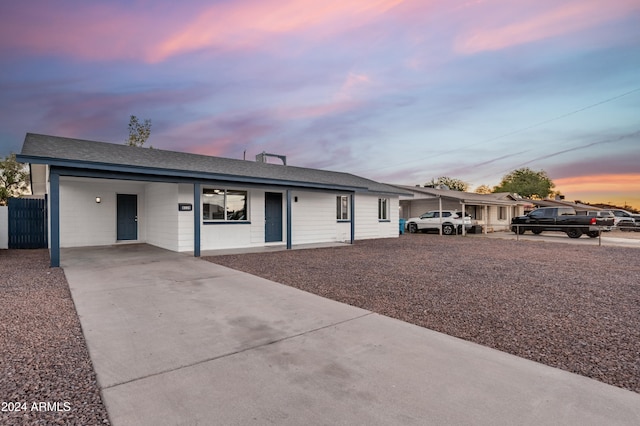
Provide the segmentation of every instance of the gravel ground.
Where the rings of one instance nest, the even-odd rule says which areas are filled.
[[[399,238],[357,241],[354,246],[208,257],[210,261],[421,326],[640,393],[640,249],[619,247],[575,246],[569,244],[454,237],[425,234],[405,234]]]
[[[48,250],[0,250],[0,425],[110,425],[100,394],[79,321],[63,271],[59,268],[49,268]]]

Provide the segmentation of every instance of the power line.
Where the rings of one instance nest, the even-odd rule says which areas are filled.
[[[594,146],[616,142],[625,139],[633,137],[640,136],[640,130],[637,131],[598,141],[576,146],[551,153],[532,159],[518,165],[517,165],[498,173],[502,174],[507,173],[512,170],[517,169],[537,161],[543,160],[571,152],[589,148]],[[480,177],[479,179],[487,178],[495,175],[495,173],[494,173]]]
[[[639,87],[626,92],[603,100],[572,111],[522,128],[484,140],[457,148],[461,150],[469,148],[490,142],[527,131],[532,129],[579,113],[584,111],[624,97],[637,92],[640,92],[640,87]],[[448,153],[441,152],[441,153],[425,157],[415,158],[408,161],[394,164],[373,169],[368,169],[358,172],[361,173],[365,173],[371,171],[377,171],[383,169],[393,168],[402,165],[414,163],[419,161],[423,161],[427,159],[432,159],[446,154]]]

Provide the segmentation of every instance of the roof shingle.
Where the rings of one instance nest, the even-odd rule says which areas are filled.
[[[256,181],[280,181],[284,183],[319,184],[330,187],[343,186],[353,190],[378,193],[403,194],[403,190],[368,179],[347,173],[316,169],[256,162],[157,149],[143,148],[117,144],[38,134],[27,133],[20,156],[21,161],[37,164],[49,164],[60,160],[68,162],[71,167],[89,163],[95,168],[109,170],[115,166],[127,166],[133,168],[164,170],[185,174],[194,173],[249,178]]]

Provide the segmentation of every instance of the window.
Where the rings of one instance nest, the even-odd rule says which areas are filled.
[[[389,199],[385,198],[379,198],[378,201],[378,219],[381,220],[389,220]]]
[[[337,212],[336,214],[337,220],[350,220],[349,213],[349,196],[337,196]]]
[[[220,189],[203,188],[202,211],[203,221],[247,221],[247,191],[243,191]]]
[[[506,214],[507,216],[507,207],[501,206],[500,206],[498,210],[498,219],[501,220],[505,220],[507,219]]]

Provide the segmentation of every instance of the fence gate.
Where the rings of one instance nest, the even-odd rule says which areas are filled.
[[[23,249],[48,248],[47,233],[47,215],[46,200],[42,199],[30,199],[10,198],[8,201],[8,234],[9,239],[8,243],[9,249]]]

